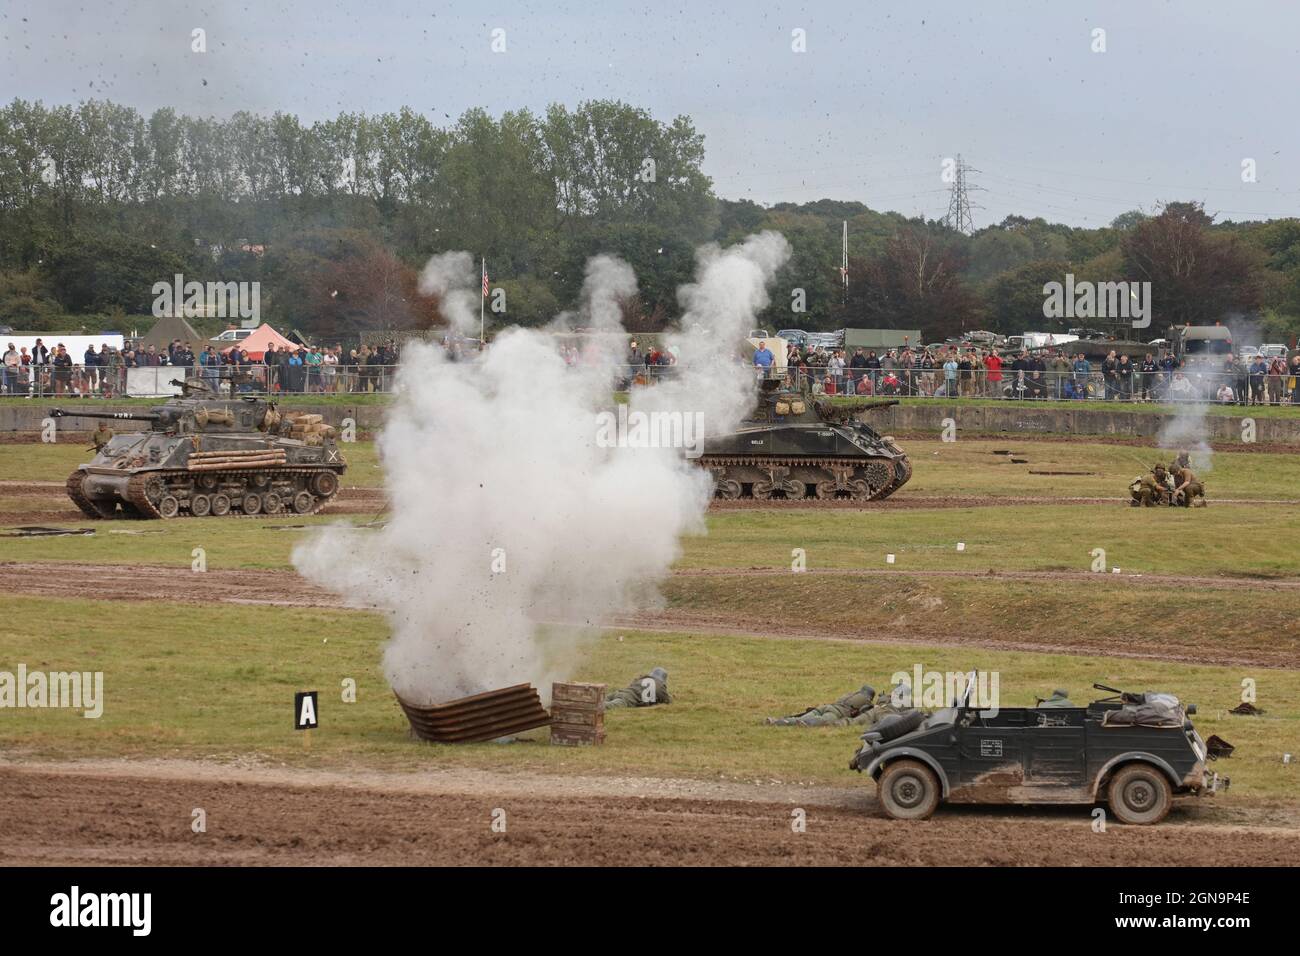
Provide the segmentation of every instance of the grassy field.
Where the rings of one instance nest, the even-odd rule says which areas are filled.
[[[907,440],[900,443],[915,467],[913,476],[899,496],[937,494],[1007,496],[1125,497],[1130,482],[1158,462],[1168,465],[1176,453],[1151,444],[1140,446],[1118,445],[1080,441],[1037,441],[1010,436],[994,440],[961,440],[953,442]],[[1221,451],[1213,454],[1209,468],[1196,472],[1204,481],[1209,499],[1300,499],[1300,455]],[[993,454],[999,450],[1011,450],[1028,464],[1012,464],[1009,456]],[[1065,471],[1086,472],[1080,475],[1034,475],[1032,471]]]
[[[791,569],[793,549],[803,549],[808,570],[892,569],[899,571],[1090,571],[1095,548],[1105,550],[1105,568],[1120,567],[1122,572],[1268,578],[1300,576],[1300,558],[1291,544],[1300,536],[1300,508],[1227,505],[1203,509],[1131,509],[1120,505],[1024,506],[854,512],[834,510],[802,511],[796,515],[766,510],[720,512],[707,517],[708,535],[684,538],[679,568]],[[214,518],[152,523],[97,523],[93,537],[0,538],[0,560],[65,561],[116,564],[186,564],[194,547],[206,548],[209,569],[287,569],[291,549],[305,527],[340,521],[362,524],[374,515],[296,517],[245,521]],[[896,564],[886,565],[888,553],[895,554]]]
[[[880,686],[895,672],[916,666],[948,671],[975,667],[998,671],[1002,706],[1025,705],[1059,685],[1085,700],[1094,681],[1131,689],[1168,689],[1199,705],[1202,735],[1217,733],[1238,746],[1238,756],[1216,768],[1233,776],[1232,800],[1295,800],[1294,771],[1281,765],[1281,752],[1295,750],[1300,704],[1300,671],[1253,672],[1264,717],[1240,718],[1224,713],[1239,701],[1241,671],[1231,669],[1054,655],[656,633],[610,632],[592,638],[571,677],[621,686],[656,664],[668,668],[674,703],[659,708],[609,712],[607,744],[595,749],[552,748],[539,731],[530,743],[436,747],[414,742],[378,668],[385,625],[376,614],[268,608],[216,607],[197,615],[192,608],[159,604],[109,604],[62,599],[43,602],[37,618],[26,599],[0,597],[0,669],[103,670],[105,710],[97,721],[66,710],[5,710],[0,717],[0,745],[7,751],[45,757],[94,756],[255,757],[316,766],[357,765],[398,769],[458,765],[850,785],[862,779],[844,769],[858,738],[854,728],[774,728],[761,725],[763,716],[787,714],[833,699],[867,681]],[[293,693],[302,690],[321,691],[320,726],[307,753],[291,724]],[[340,689],[345,677],[356,680],[357,702],[342,703]]]

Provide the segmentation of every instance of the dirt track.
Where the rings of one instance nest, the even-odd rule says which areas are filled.
[[[1179,804],[1164,825],[1148,828],[1110,825],[1104,834],[1093,833],[1089,808],[945,808],[929,821],[904,825],[882,817],[868,782],[855,787],[796,790],[734,784],[720,788],[724,795],[690,795],[691,781],[623,780],[578,787],[567,779],[438,770],[431,775],[322,775],[307,770],[263,773],[207,764],[105,762],[94,767],[0,764],[0,865],[260,865],[557,865],[1041,865],[1292,865],[1300,848],[1294,811],[1236,810],[1227,796]],[[790,816],[796,807],[806,810],[806,833],[793,833]],[[206,811],[206,833],[191,832],[194,807]],[[505,810],[506,833],[491,832],[495,808]]]
[[[1190,652],[1185,644],[1146,644],[1138,651],[1104,634],[1085,631],[1074,636],[1068,644],[1052,637],[964,634],[957,629],[933,633],[913,626],[900,631],[883,630],[869,622],[828,631],[777,618],[669,609],[622,616],[608,622],[608,626],[635,629],[887,644],[983,647],[1046,653],[1065,653],[1226,666],[1296,667],[1294,652],[1285,641],[1265,651],[1203,645]],[[199,581],[188,566],[104,565],[63,562],[0,562],[0,593],[64,596],[72,592],[84,599],[189,603],[366,609],[374,606],[349,603],[335,594],[309,584],[291,570],[207,570]],[[1270,591],[1299,589],[1300,581],[1215,578],[1194,579],[1157,575],[1115,575],[1080,572],[989,572],[858,570],[811,570],[808,575],[878,577],[904,579],[920,577],[1007,580],[1075,581],[1103,588],[1120,586],[1183,587]],[[675,580],[702,577],[789,576],[789,570],[755,569],[685,569],[674,573]]]

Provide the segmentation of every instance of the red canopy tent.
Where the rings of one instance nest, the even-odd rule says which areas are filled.
[[[260,327],[243,339],[222,350],[223,354],[228,353],[232,348],[239,347],[246,351],[249,357],[255,361],[260,361],[269,347],[273,344],[277,351],[287,348],[293,350],[297,349],[297,345],[279,333],[267,323],[263,323]]]

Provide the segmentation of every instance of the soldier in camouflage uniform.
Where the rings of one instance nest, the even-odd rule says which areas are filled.
[[[114,436],[114,432],[107,426],[107,421],[101,420],[96,431],[92,435],[93,446],[96,453],[100,453],[103,449]]]
[[[1133,506],[1149,507],[1170,502],[1170,490],[1168,482],[1168,475],[1163,465],[1157,464],[1150,473],[1136,480],[1130,487]]]
[[[910,689],[899,683],[877,699],[874,705],[864,710],[858,715],[850,720],[849,724],[869,727],[873,727],[885,717],[892,714],[904,714],[916,709],[910,705]]]
[[[1185,464],[1179,465],[1187,453],[1183,453],[1176,462],[1172,474],[1175,486],[1172,499],[1174,504],[1186,507],[1201,507],[1205,506],[1204,487],[1192,470]]]
[[[1045,700],[1040,700],[1037,706],[1040,708],[1072,708],[1076,706],[1069,700],[1067,691],[1063,689],[1054,689],[1050,697]]]
[[[831,703],[812,708],[799,714],[778,718],[767,717],[764,722],[768,725],[787,726],[845,726],[852,722],[856,722],[874,709],[875,691],[870,685],[864,684],[859,690],[845,695]]]
[[[656,667],[648,674],[637,677],[625,688],[611,692],[605,697],[605,708],[642,707],[672,703],[667,687],[668,672],[661,667]]]

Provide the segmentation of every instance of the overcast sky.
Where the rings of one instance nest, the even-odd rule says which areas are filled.
[[[725,2],[406,2],[402,0],[228,3],[0,0],[0,95],[62,104],[103,97],[147,111],[162,106],[223,117],[239,109],[294,112],[308,122],[345,111],[384,112],[408,106],[445,125],[474,105],[493,112],[612,97],[648,109],[661,121],[687,113],[706,138],[706,169],[719,195],[765,203],[829,198],[861,201],[873,207],[940,218],[947,208],[947,187],[940,177],[943,160],[960,153],[971,166],[977,228],[1014,213],[1087,226],[1103,225],[1122,211],[1170,199],[1199,199],[1225,220],[1300,215],[1300,3],[1282,0],[1084,2],[1080,0],[918,0],[803,3]],[[207,33],[208,53],[191,53],[191,30]],[[1242,183],[1244,159],[1256,160],[1256,183]],[[505,30],[505,53],[490,49],[495,29]],[[792,50],[794,30],[805,31],[806,53]],[[1104,30],[1105,52],[1094,52],[1097,29]]]

